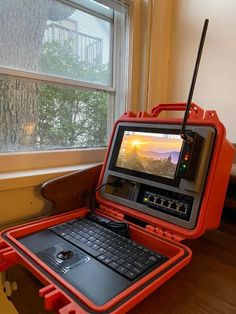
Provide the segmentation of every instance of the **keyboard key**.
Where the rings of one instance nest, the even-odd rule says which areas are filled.
[[[102,242],[99,240],[95,240],[94,243],[98,245],[100,245]]]
[[[120,265],[117,263],[113,261],[108,265],[114,269],[118,268]]]
[[[143,272],[139,269],[135,267],[132,269],[133,272],[139,275]]]
[[[136,275],[135,273],[131,271],[127,271],[125,274],[125,276],[132,280],[133,279],[137,277],[137,273]]]
[[[143,257],[139,258],[138,261],[142,262],[140,263],[145,263],[147,260],[147,258]]]
[[[119,273],[124,274],[128,271],[125,267],[121,266],[116,269]]]
[[[93,236],[92,236],[87,239],[91,241],[92,241],[92,242],[96,240]]]
[[[150,256],[148,259],[153,262],[157,262],[158,260],[158,258],[154,256]]]
[[[145,263],[145,265],[150,266],[151,266],[156,262],[150,261],[152,260],[147,260]]]
[[[87,239],[85,238],[81,238],[79,241],[83,243],[87,242]]]
[[[98,259],[101,260],[105,260],[106,258],[106,256],[105,255],[102,255],[98,256]]]
[[[134,259],[133,257],[130,257],[126,259],[127,261],[127,262],[131,263],[135,260]]]
[[[99,246],[95,244],[91,246],[91,248],[97,251],[99,248]]]
[[[134,266],[131,264],[126,262],[123,266],[130,270],[133,269]]]
[[[120,258],[116,255],[112,255],[111,258],[113,261],[116,261]]]
[[[136,262],[135,260],[133,264],[139,268],[145,270],[147,267],[148,269],[148,266],[136,260]]]
[[[107,258],[109,258],[113,257],[113,254],[109,252],[108,252],[104,254]]]
[[[105,254],[107,251],[103,248],[100,247],[97,251],[102,254]]]
[[[110,252],[114,252],[115,250],[113,247],[109,246],[108,245],[107,250]]]
[[[107,258],[102,261],[107,264],[108,264],[112,262],[113,261],[109,258]]]
[[[118,256],[123,257],[123,253],[118,250],[114,250],[116,251],[112,252]]]
[[[121,265],[123,265],[126,261],[123,259],[118,259],[117,262],[118,263]]]

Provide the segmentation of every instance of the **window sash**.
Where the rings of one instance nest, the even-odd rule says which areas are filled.
[[[115,88],[109,86],[86,82],[87,81],[82,81],[70,79],[58,76],[55,76],[33,72],[20,70],[11,68],[1,67],[0,68],[0,74],[7,75],[17,78],[18,76],[19,78],[32,79],[38,81],[40,81],[46,83],[50,83],[61,84],[65,86],[76,87],[82,88],[90,90],[96,90],[108,92],[113,93],[115,92]]]
[[[113,19],[113,12],[108,10],[110,9],[109,8],[115,11],[122,13],[129,7],[128,2],[129,4],[129,1],[113,0],[83,0],[58,0],[58,1],[69,4],[72,6],[76,7],[79,9],[96,16],[104,19],[110,21]],[[99,5],[99,4],[103,4],[102,5],[107,7],[108,8],[104,8]]]

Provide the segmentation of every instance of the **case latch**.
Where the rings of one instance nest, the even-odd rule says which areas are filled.
[[[84,314],[88,313],[84,311],[79,305],[74,302],[60,291],[57,287],[52,284],[50,284],[39,290],[39,296],[44,297],[45,309],[48,310],[55,310],[60,314]]]

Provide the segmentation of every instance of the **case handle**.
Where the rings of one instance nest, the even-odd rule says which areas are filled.
[[[152,108],[151,113],[152,117],[158,117],[162,111],[185,111],[186,107],[186,103],[178,103],[174,104],[160,104]],[[189,117],[189,119],[202,119],[204,114],[204,110],[200,107],[197,105],[193,103],[191,103]]]

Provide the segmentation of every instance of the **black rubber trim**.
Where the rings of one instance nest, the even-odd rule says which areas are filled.
[[[31,264],[32,264],[51,281],[62,290],[72,299],[90,314],[95,314],[100,313],[102,312],[99,312],[91,311],[91,309],[79,300],[74,294],[69,291],[69,289],[64,286],[60,283],[40,265],[24,252],[13,242],[9,239],[7,237],[6,232],[2,234],[2,238],[14,248],[22,255],[29,260]],[[185,252],[183,256],[176,261],[170,265],[164,270],[152,278],[141,286],[135,291],[130,294],[125,298],[112,307],[107,311],[101,313],[104,314],[108,314],[118,308],[127,301],[150,284],[160,277],[174,266],[176,265],[183,260],[189,255],[187,251],[183,248]],[[173,244],[173,243],[167,240],[164,240],[167,242]],[[40,281],[38,278],[37,279]]]

